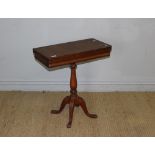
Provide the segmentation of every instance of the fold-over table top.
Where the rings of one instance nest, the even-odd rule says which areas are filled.
[[[88,39],[70,42],[53,45],[36,48],[33,49],[33,52],[36,59],[44,65],[49,68],[65,65],[69,65],[69,64],[82,62],[87,61],[93,59],[110,56],[110,53],[112,46],[105,43],[92,38],[93,39]]]

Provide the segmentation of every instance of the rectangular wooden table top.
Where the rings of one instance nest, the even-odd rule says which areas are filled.
[[[49,68],[76,63],[87,61],[93,59],[99,58],[106,57],[110,56],[110,52],[112,48],[112,46],[105,43],[92,38],[93,39],[88,39],[70,42],[53,45],[43,47],[35,48],[33,50],[34,55],[36,59],[44,65]]]

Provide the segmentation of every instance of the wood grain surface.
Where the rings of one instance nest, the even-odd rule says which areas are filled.
[[[33,49],[33,51],[35,58],[36,59],[44,65],[49,68],[56,67],[73,63],[85,62],[86,61],[99,58],[106,57],[110,56],[110,51],[111,53],[112,46],[98,40],[91,38],[92,39],[87,39],[70,42],[47,46],[36,48]]]

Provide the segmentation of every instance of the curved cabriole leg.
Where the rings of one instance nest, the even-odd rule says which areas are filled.
[[[78,97],[79,99],[79,104],[83,110],[85,114],[89,117],[93,118],[97,118],[97,115],[95,114],[90,114],[87,109],[85,101],[82,99],[84,98]]]
[[[67,125],[67,128],[71,128],[73,116],[74,108],[74,101],[71,101],[69,105],[69,121]]]
[[[70,96],[66,96],[63,100],[62,102],[59,110],[51,110],[52,115],[53,114],[57,114],[61,113],[64,108],[65,108],[66,104],[69,104],[70,98]]]

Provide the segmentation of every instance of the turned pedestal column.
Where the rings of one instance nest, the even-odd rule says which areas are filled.
[[[63,100],[59,109],[60,110],[52,110],[51,113],[53,114],[57,114],[61,112],[64,108],[66,104],[69,104],[69,121],[67,125],[67,128],[70,128],[72,123],[74,109],[75,105],[77,107],[81,106],[81,107],[86,115],[89,117],[93,118],[97,118],[97,115],[95,114],[90,114],[87,109],[86,104],[83,98],[78,96],[77,93],[77,84],[76,71],[76,67],[77,67],[75,63],[73,65],[72,63],[70,67],[71,69],[70,86],[70,96],[66,96]]]

